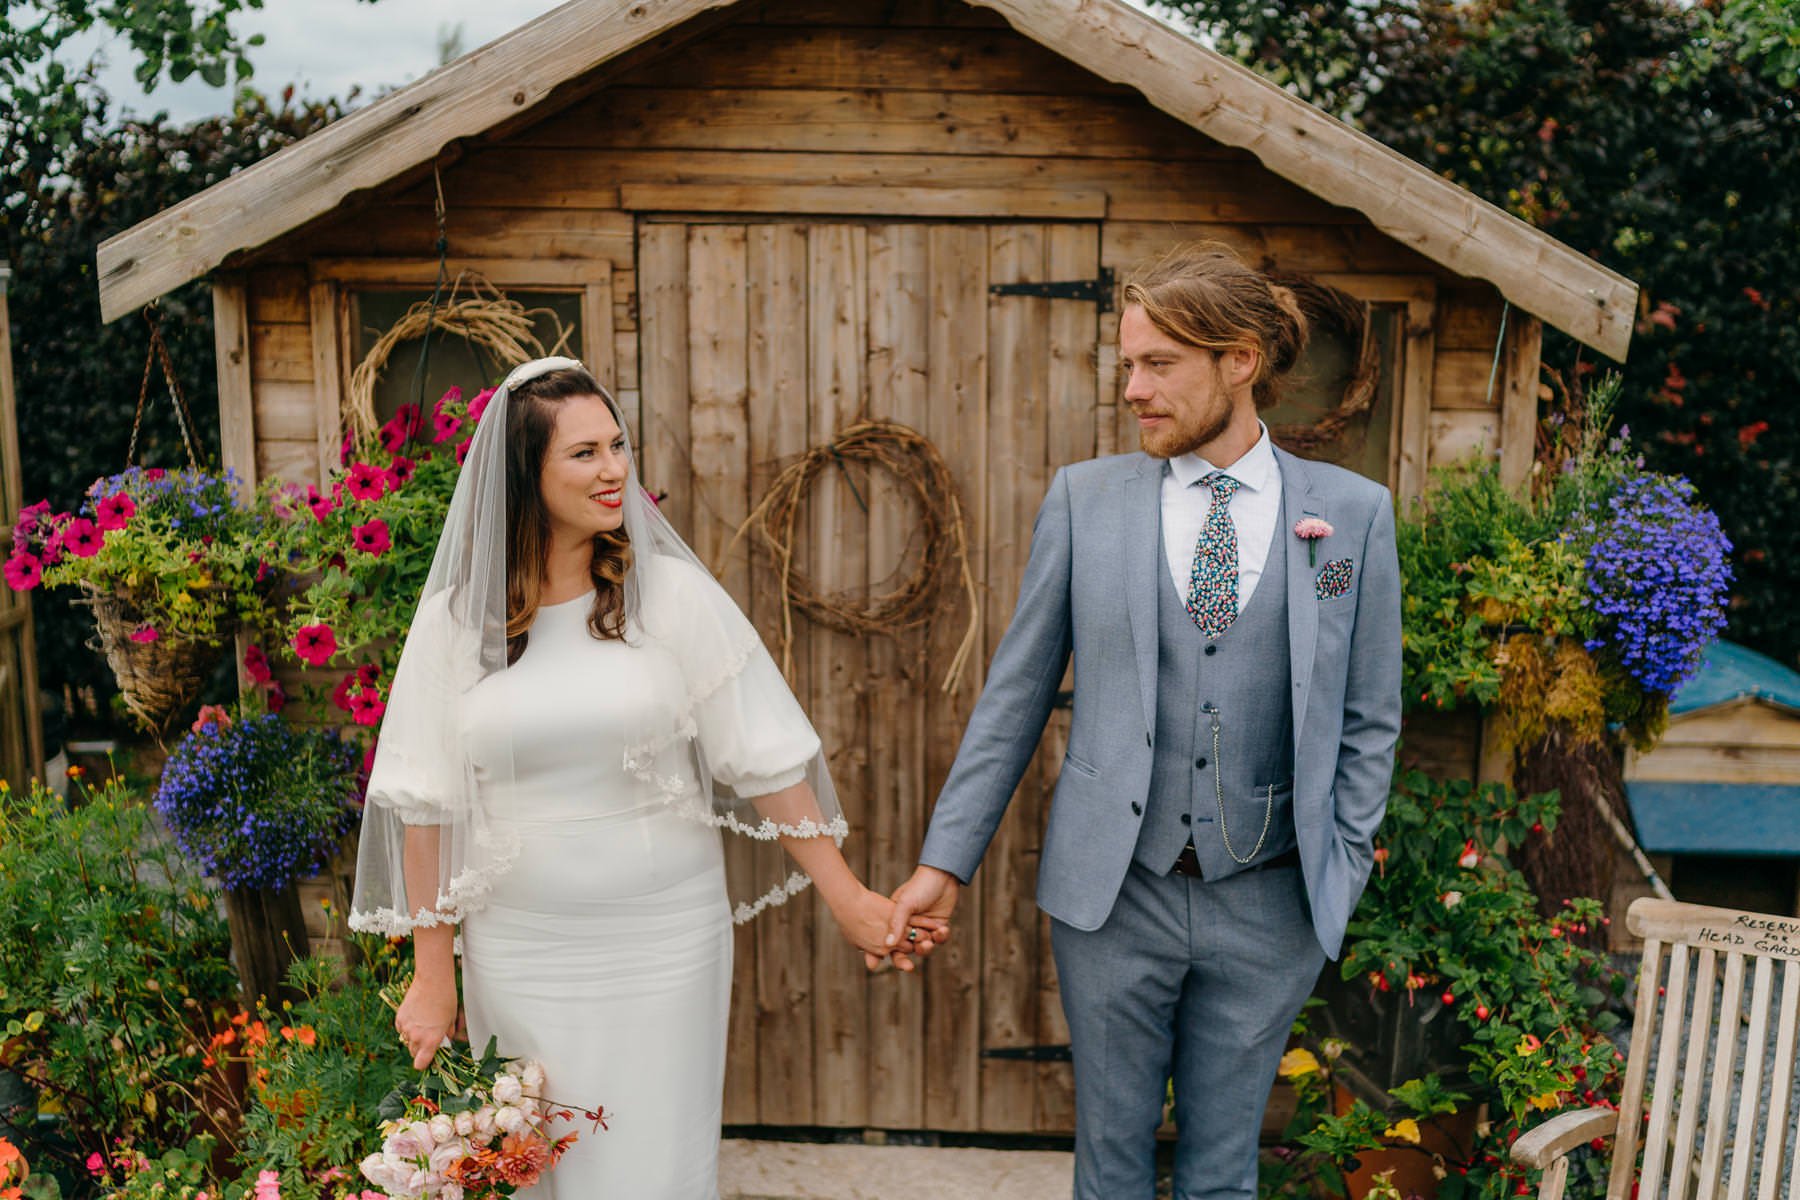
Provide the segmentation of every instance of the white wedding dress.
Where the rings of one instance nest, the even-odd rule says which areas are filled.
[[[680,727],[691,714],[712,776],[747,797],[798,783],[820,743],[765,651],[734,646],[715,620],[682,621],[685,596],[660,596],[651,611],[683,632],[681,638],[601,641],[586,629],[593,597],[584,597],[539,609],[520,659],[475,688],[462,730],[479,778],[485,744],[511,745],[514,778],[503,794],[483,794],[482,803],[498,832],[516,835],[519,853],[483,906],[462,921],[462,976],[470,1038],[478,1052],[493,1035],[502,1055],[537,1059],[546,1066],[546,1096],[574,1107],[604,1108],[610,1129],[593,1132],[582,1122],[578,1142],[526,1197],[542,1200],[715,1200],[732,944],[720,832],[669,807],[664,790],[627,769],[627,749]],[[702,698],[690,714],[684,711],[691,694]],[[711,670],[722,682],[694,678]]]

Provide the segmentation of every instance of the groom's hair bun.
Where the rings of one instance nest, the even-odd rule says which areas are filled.
[[[1134,272],[1122,289],[1125,306],[1139,306],[1156,329],[1177,341],[1217,353],[1237,349],[1255,350],[1259,360],[1252,391],[1257,405],[1266,409],[1278,400],[1277,380],[1295,367],[1308,338],[1308,323],[1293,292],[1244,262],[1231,247],[1219,241],[1198,241],[1181,244]]]

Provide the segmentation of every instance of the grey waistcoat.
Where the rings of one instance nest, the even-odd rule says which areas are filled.
[[[1210,642],[1195,625],[1167,569],[1160,569],[1157,710],[1153,765],[1148,801],[1133,857],[1147,869],[1166,874],[1191,837],[1205,879],[1220,879],[1294,848],[1292,717],[1286,587],[1288,537],[1284,502],[1262,577],[1233,624]],[[1228,851],[1219,826],[1217,785],[1222,786],[1231,847],[1238,859],[1250,856],[1269,811],[1269,784],[1276,784],[1267,836],[1251,862],[1240,865]],[[1215,762],[1210,704],[1218,709],[1219,747]]]

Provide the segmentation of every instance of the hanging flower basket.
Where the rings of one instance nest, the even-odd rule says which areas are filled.
[[[127,708],[160,737],[179,713],[199,696],[201,688],[228,649],[224,638],[161,633],[125,600],[83,582],[83,595],[76,602],[88,607],[95,620],[98,645],[116,679]]]

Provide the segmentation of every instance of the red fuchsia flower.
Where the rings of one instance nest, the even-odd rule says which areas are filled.
[[[141,644],[148,644],[159,640],[159,632],[152,626],[145,625],[135,630],[128,636],[131,642]]]
[[[1472,869],[1479,865],[1480,856],[1472,839],[1466,841],[1464,849],[1458,859],[1459,866],[1468,869]]]
[[[129,495],[121,492],[100,500],[95,508],[100,529],[109,531],[123,528],[135,514],[135,503]]]
[[[68,551],[78,557],[85,558],[95,556],[103,546],[103,533],[89,519],[77,517],[71,520],[63,531],[62,544]]]
[[[298,657],[313,666],[324,666],[337,651],[337,642],[334,631],[328,624],[315,624],[299,628],[293,639],[293,649]]]
[[[384,474],[390,491],[397,491],[413,478],[416,468],[413,460],[403,455],[395,455]]]
[[[459,467],[463,464],[470,446],[472,439],[465,438],[455,446],[455,461]]]
[[[353,543],[358,550],[378,557],[390,547],[391,541],[388,528],[384,520],[377,518],[359,526],[354,527],[352,531]]]
[[[198,732],[209,723],[221,730],[230,727],[231,719],[228,710],[218,705],[204,705],[200,709],[191,727],[191,731]]]
[[[372,500],[380,498],[386,490],[387,480],[385,472],[369,463],[356,463],[352,467],[348,477],[347,486],[352,496],[359,500]]]
[[[478,423],[496,389],[490,387],[482,390],[471,400],[468,406],[468,417],[471,422]]]
[[[41,581],[43,564],[39,558],[21,548],[14,551],[5,563],[4,572],[6,582],[14,591],[27,591],[36,587]]]
[[[350,710],[355,724],[371,727],[378,725],[385,711],[385,704],[378,691],[372,688],[363,688],[350,697]]]
[[[246,676],[253,682],[258,684],[267,683],[273,678],[272,669],[264,651],[255,643],[246,648],[243,664]]]

